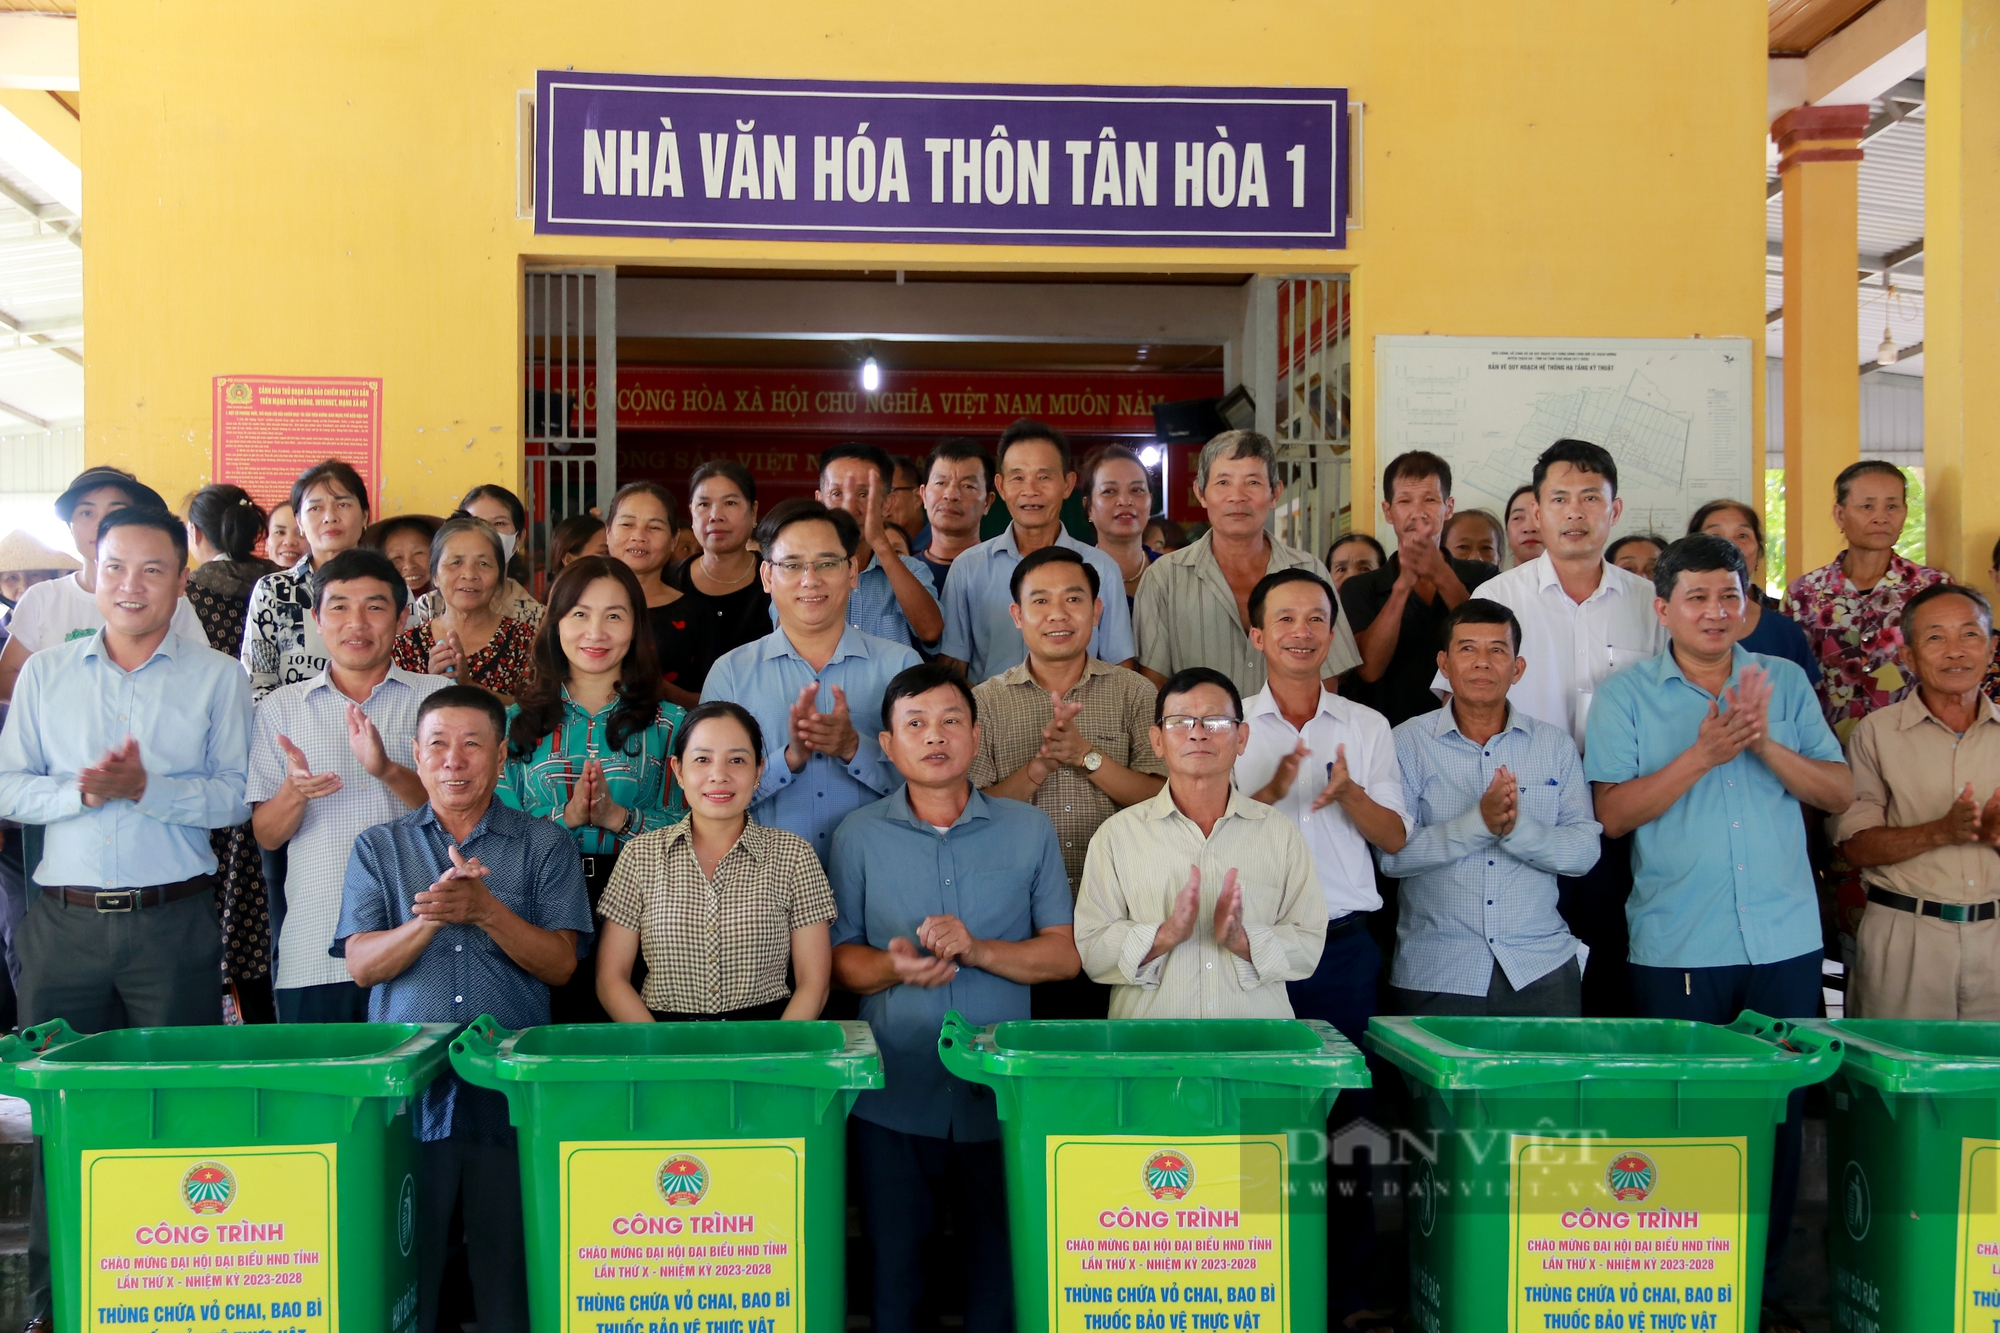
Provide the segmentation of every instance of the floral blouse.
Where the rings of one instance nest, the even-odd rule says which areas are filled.
[[[628,740],[623,751],[610,749],[605,733],[614,704],[592,713],[571,701],[564,690],[564,719],[525,760],[511,755],[496,795],[506,804],[536,817],[560,821],[573,783],[592,756],[601,762],[611,800],[633,811],[627,826],[616,832],[589,825],[569,830],[583,856],[612,855],[640,833],[671,826],[688,816],[684,798],[667,764],[685,710],[672,702],[660,701],[653,724]],[[519,711],[518,705],[509,708],[509,726]]]
[[[516,695],[533,670],[534,626],[512,617],[502,617],[487,644],[467,657],[463,678],[457,683],[477,685],[494,692],[509,696]],[[436,641],[437,620],[406,629],[397,639],[393,655],[394,664],[412,673],[429,674],[429,655]]]
[[[239,659],[251,677],[254,699],[261,699],[277,687],[314,678],[326,669],[328,657],[325,645],[309,614],[314,600],[310,553],[291,568],[266,575],[251,589]]]
[[[1865,715],[1903,698],[1915,684],[1896,661],[1902,642],[1899,620],[1905,600],[1927,587],[1949,581],[1949,575],[1892,553],[1889,568],[1880,581],[1866,592],[1856,588],[1843,571],[1844,550],[1832,563],[1803,575],[1789,587],[1782,610],[1799,624],[1824,670],[1816,688],[1828,722],[1842,742]]]

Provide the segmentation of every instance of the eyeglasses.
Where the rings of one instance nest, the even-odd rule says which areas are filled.
[[[906,493],[911,493],[922,489],[918,486],[914,485],[902,485],[889,487],[889,494]]]
[[[797,561],[771,562],[774,568],[788,578],[800,578],[808,569],[822,576],[831,576],[838,573],[849,563],[847,558],[827,559],[809,562]]]
[[[1172,715],[1164,718],[1161,724],[1163,729],[1170,734],[1179,733],[1191,734],[1198,725],[1212,735],[1219,736],[1232,731],[1240,724],[1237,718],[1225,715],[1213,715],[1200,718],[1188,715]]]

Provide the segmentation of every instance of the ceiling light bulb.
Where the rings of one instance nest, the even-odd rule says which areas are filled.
[[[872,393],[880,390],[881,380],[881,373],[879,365],[874,357],[870,356],[863,363],[860,374],[861,387],[863,391]]]
[[[1884,337],[1877,350],[1877,363],[1884,366],[1895,364],[1898,358],[1898,350],[1890,330],[1885,327]]]
[[[1158,447],[1153,445],[1143,447],[1139,454],[1140,460],[1145,467],[1150,468],[1156,466],[1160,461],[1161,453]]]

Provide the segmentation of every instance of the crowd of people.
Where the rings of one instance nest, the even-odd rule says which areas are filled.
[[[129,473],[91,468],[57,500],[81,566],[19,590],[0,667],[6,949],[22,1026],[62,1017],[81,1030],[241,1021],[674,1022],[860,1015],[874,1026],[888,1081],[853,1110],[878,1333],[914,1328],[943,1200],[1004,1195],[994,1105],[936,1059],[940,1019],[1317,1017],[1358,1042],[1372,1014],[1686,1017],[1817,1016],[1823,956],[1841,930],[1856,937],[1849,1013],[1918,1018],[2000,1017],[1991,939],[2000,898],[2000,674],[1986,597],[1899,554],[1905,479],[1886,462],[1848,467],[1832,500],[1848,549],[1769,601],[1759,507],[1718,497],[1677,537],[1610,538],[1623,512],[1615,460],[1592,442],[1556,441],[1501,514],[1455,510],[1449,462],[1417,451],[1386,464],[1380,506],[1396,550],[1350,532],[1321,559],[1271,534],[1283,487],[1269,440],[1232,430],[1202,449],[1192,483],[1208,519],[1195,541],[1155,514],[1145,466],[1118,446],[1077,461],[1060,430],[1024,419],[986,450],[952,438],[920,464],[856,443],[823,454],[817,495],[759,510],[755,478],[730,460],[701,465],[684,497],[642,480],[554,527],[538,573],[518,549],[529,516],[504,486],[476,486],[451,516],[376,518],[363,479],[337,460],[306,470],[273,514],[229,484],[199,490],[180,515]],[[526,1328],[517,1158],[504,1100],[446,1075],[421,1102],[420,1328],[436,1322],[447,1224],[460,1205],[481,1328]],[[968,1329],[1011,1327],[1004,1217],[978,1208],[959,1214]],[[1775,1266],[1799,1173],[1798,1107],[1781,1136],[1771,1210]],[[1365,1304],[1358,1270],[1334,1281],[1336,1316]],[[1064,528],[1063,503],[1080,491],[1095,544]]]

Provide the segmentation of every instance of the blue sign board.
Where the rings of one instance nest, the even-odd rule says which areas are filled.
[[[792,240],[1181,247],[1342,248],[1346,213],[1345,89],[1045,86],[783,81],[540,71],[536,107],[537,233]]]

